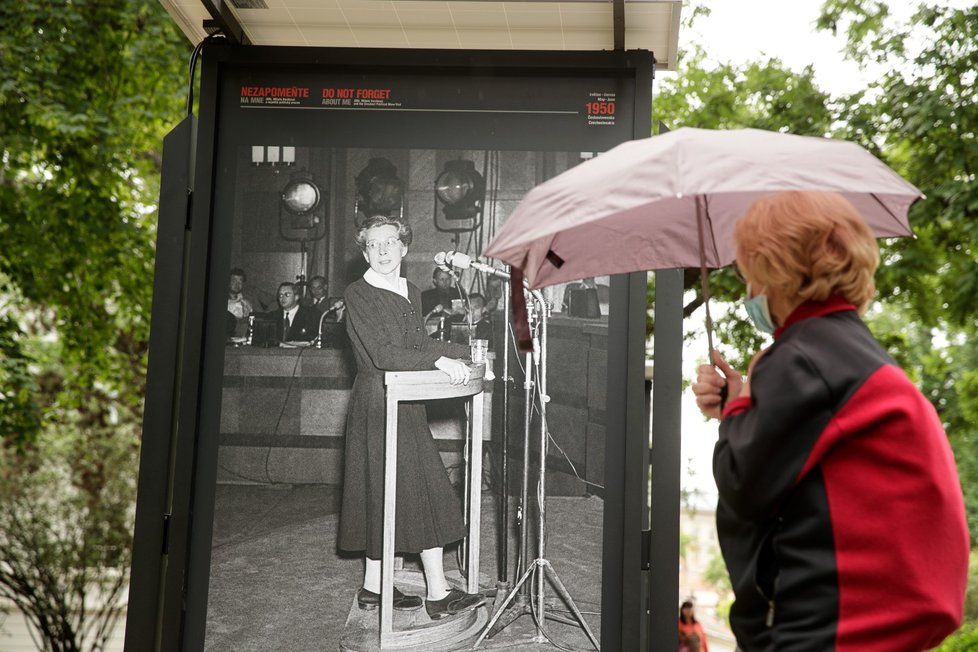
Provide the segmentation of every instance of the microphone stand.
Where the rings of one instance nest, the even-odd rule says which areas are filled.
[[[550,399],[547,393],[546,366],[548,305],[539,291],[533,290],[529,292],[539,306],[538,340],[534,337],[534,350],[526,352],[524,388],[526,397],[524,425],[524,459],[520,534],[523,557],[517,569],[518,574],[529,553],[529,540],[526,515],[529,495],[529,455],[533,383],[530,374],[535,370],[539,385],[540,426],[539,430],[537,551],[537,556],[527,567],[511,591],[487,624],[472,647],[476,648],[490,633],[494,635],[522,616],[530,613],[537,628],[532,643],[552,643],[544,628],[546,618],[569,624],[579,624],[596,650],[600,651],[600,646],[583,616],[546,556],[545,543],[546,501],[546,460],[548,445],[546,406]],[[572,612],[576,620],[545,613],[545,577],[548,573],[551,582],[564,602]],[[510,604],[514,603],[517,608],[508,620],[492,632]],[[530,314],[532,333],[532,308]]]
[[[328,315],[338,311],[339,309],[336,305],[328,309],[321,314],[318,325],[317,336],[314,341],[316,348],[321,349],[323,348],[323,344],[322,329],[324,320]]]
[[[508,573],[509,539],[508,532],[509,515],[508,496],[509,479],[508,468],[509,410],[509,392],[510,384],[513,380],[509,372],[509,334],[511,330],[510,317],[511,304],[510,299],[511,285],[508,281],[503,283],[503,293],[502,298],[504,311],[502,351],[503,355],[502,384],[502,400],[501,475],[499,527],[497,529],[497,594],[502,593],[508,594],[510,589]]]

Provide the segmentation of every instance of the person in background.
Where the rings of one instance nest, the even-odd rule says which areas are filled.
[[[496,276],[489,275],[485,281],[486,309],[489,314],[501,308],[501,304],[504,292],[503,284],[503,280]]]
[[[327,318],[329,321],[338,322],[342,321],[345,305],[342,299],[330,299],[327,295],[328,288],[326,278],[320,275],[311,277],[308,284],[309,293],[300,300],[300,304],[311,307],[318,311],[321,315],[328,312]]]
[[[493,341],[493,328],[488,309],[486,305],[486,299],[481,293],[473,293],[469,295],[469,303],[472,328],[473,326],[472,338],[476,339],[487,340],[489,350],[494,350]]]
[[[451,272],[436,266],[432,274],[432,281],[433,287],[421,293],[421,312],[426,315],[432,312],[438,312],[437,306],[442,306],[440,312],[450,312],[453,299],[462,299],[459,293],[453,286]]]
[[[269,312],[266,317],[274,319],[276,324],[276,336],[279,342],[309,342],[315,340],[319,335],[318,331],[320,315],[315,309],[307,306],[300,305],[294,284],[290,282],[282,282],[278,288],[278,295],[279,310]]]
[[[571,316],[591,318],[597,318],[603,315],[607,316],[609,311],[610,291],[609,286],[598,284],[594,277],[588,277],[576,282],[565,285],[562,302],[562,311]]]
[[[961,624],[968,568],[969,538],[961,488],[949,442],[936,411],[873,336],[860,317],[873,298],[879,256],[874,236],[853,206],[837,193],[792,191],[760,198],[735,225],[736,264],[746,282],[746,311],[758,329],[773,335],[773,345],[755,354],[744,376],[713,351],[713,365],[701,365],[692,388],[703,415],[721,419],[713,464],[719,496],[716,516],[719,541],[735,595],[729,621],[742,650],[921,650],[933,648]],[[730,400],[724,405],[720,392],[725,386]]]
[[[228,320],[229,337],[246,335],[248,326],[248,318],[255,310],[255,305],[252,300],[246,297],[244,292],[246,280],[246,275],[243,269],[239,268],[230,269],[229,290],[227,304]],[[231,326],[231,316],[236,320],[233,330]]]
[[[693,603],[688,600],[682,603],[678,622],[679,652],[709,652],[708,642],[704,629],[695,616]]]
[[[421,293],[421,305],[426,332],[433,338],[443,341],[450,341],[452,333],[451,325],[465,319],[465,313],[464,302],[460,293],[452,284],[453,280],[451,273],[447,269],[437,266],[433,271],[432,280],[434,287]]]
[[[315,308],[321,314],[330,307],[327,295],[327,281],[325,277],[318,275],[310,278],[308,285],[308,294],[300,300],[300,304]]]
[[[258,289],[252,287],[244,270],[238,266],[230,270],[229,301],[243,299],[251,308],[252,313],[258,313],[265,312],[274,308],[276,304],[276,298],[272,293]]]
[[[469,355],[469,348],[428,338],[422,321],[420,290],[401,276],[401,263],[413,239],[410,226],[396,217],[376,216],[365,219],[355,238],[369,266],[363,277],[348,285],[345,295],[347,310],[346,325],[358,370],[352,389],[346,429],[345,470],[338,545],[344,551],[365,551],[365,569],[362,586],[356,593],[360,609],[374,609],[380,602],[384,499],[384,467],[386,424],[384,372],[398,370],[442,370],[453,384],[468,384],[471,370],[462,360]],[[397,426],[397,493],[394,548],[397,553],[419,553],[427,586],[426,599],[394,590],[394,610],[415,610],[423,604],[430,619],[437,620],[474,609],[485,603],[483,594],[469,594],[448,584],[443,568],[443,547],[466,536],[462,510],[428,425],[424,402],[400,403]]]

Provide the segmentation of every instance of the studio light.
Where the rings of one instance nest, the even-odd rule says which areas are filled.
[[[311,174],[304,170],[292,174],[280,195],[280,231],[285,239],[294,241],[316,239],[321,236],[309,232],[324,231],[325,227],[327,201],[324,192],[314,180]]]
[[[396,214],[403,217],[403,184],[399,178],[397,169],[392,162],[385,158],[371,158],[355,179],[356,191],[355,214],[361,213],[366,217],[377,215],[389,215]]]
[[[486,186],[483,176],[477,172],[473,161],[459,160],[446,161],[443,172],[436,178],[434,185],[435,205],[435,227],[442,231],[455,232],[470,231],[478,227],[481,221],[486,191]],[[437,208],[440,203],[447,224],[442,224],[437,215]]]
[[[305,282],[308,265],[308,243],[324,238],[326,234],[326,226],[328,210],[328,193],[320,188],[309,171],[301,170],[291,174],[289,180],[280,193],[279,208],[279,234],[286,241],[299,243],[300,256],[299,271],[296,277],[300,291],[305,292]]]
[[[312,180],[310,176],[298,175],[291,179],[282,192],[281,199],[286,209],[294,215],[303,216],[311,212],[320,204],[321,198],[320,188]]]

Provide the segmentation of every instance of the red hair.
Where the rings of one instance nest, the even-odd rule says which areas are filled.
[[[773,288],[786,297],[807,300],[824,301],[834,294],[842,297],[864,311],[875,293],[874,275],[879,263],[879,253],[875,238],[863,219],[849,201],[837,193],[788,191],[761,198],[752,205],[745,216],[735,224],[734,235],[738,267],[762,289]]]

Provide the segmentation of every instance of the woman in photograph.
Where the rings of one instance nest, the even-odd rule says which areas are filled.
[[[338,546],[345,551],[365,551],[365,575],[357,596],[360,609],[375,609],[380,602],[385,442],[385,407],[384,372],[441,369],[455,385],[469,382],[470,368],[461,360],[468,357],[469,348],[428,338],[422,319],[420,290],[401,276],[401,263],[413,238],[409,224],[397,218],[376,215],[365,220],[355,239],[370,267],[362,277],[348,286],[345,294],[347,329],[358,367],[347,420],[344,485]],[[449,586],[443,570],[443,546],[464,538],[465,528],[460,505],[430,431],[423,402],[401,403],[398,416],[395,552],[420,554],[428,592],[423,602],[430,619],[436,620],[474,609],[484,603],[484,595],[467,593]],[[398,610],[414,610],[423,606],[420,596],[406,595],[395,587],[393,607]]]

